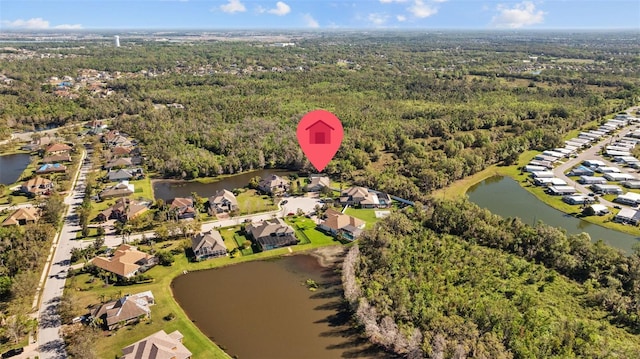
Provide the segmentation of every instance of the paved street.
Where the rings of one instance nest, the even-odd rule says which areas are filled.
[[[61,323],[57,311],[57,307],[63,292],[66,276],[66,272],[69,268],[72,247],[81,245],[80,241],[74,241],[76,234],[80,229],[77,222],[75,209],[82,203],[83,190],[87,172],[91,169],[90,165],[83,164],[77,176],[74,189],[64,198],[68,208],[64,216],[64,225],[54,240],[46,266],[50,266],[48,272],[45,268],[39,289],[44,279],[44,285],[40,299],[39,324],[37,344],[40,359],[56,358],[63,358],[67,357],[60,331]],[[86,157],[86,152],[84,152],[80,163]]]

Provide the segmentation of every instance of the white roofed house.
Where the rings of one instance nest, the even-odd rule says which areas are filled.
[[[598,204],[593,204],[590,206],[593,210],[593,213],[596,215],[601,216],[609,213],[610,212],[608,208],[604,205]]]
[[[627,192],[627,193],[619,195],[618,197],[614,199],[614,203],[615,202],[627,205],[635,206],[640,203],[640,194],[632,192]]]
[[[566,195],[562,197],[562,200],[566,203],[573,205],[585,204],[589,203],[592,203],[596,200],[592,197],[578,194],[579,195]]]
[[[539,186],[550,186],[548,185],[560,186],[567,185],[567,182],[559,178],[534,178],[534,183]]]
[[[637,225],[640,220],[640,212],[634,209],[630,208],[622,208],[619,212],[619,213],[615,215],[614,220],[614,221],[618,222],[627,223],[635,225]]]
[[[607,165],[605,163],[605,162],[598,160],[585,160],[581,163],[584,165],[590,167],[598,167]]]
[[[524,172],[529,172],[531,173],[537,171],[545,171],[547,168],[545,166],[535,165],[527,165],[523,167]]]
[[[531,173],[531,176],[534,178],[551,178],[555,177],[554,173],[551,171],[535,171]]]
[[[610,181],[617,182],[623,181],[632,180],[636,179],[634,175],[627,173],[616,173],[610,172],[612,173],[605,173],[603,177]]]
[[[622,185],[627,188],[635,189],[639,189],[640,187],[640,180],[630,180],[632,181],[627,181],[621,182]]]
[[[603,177],[589,176],[581,176],[578,180],[579,183],[584,184],[605,184],[607,183],[607,179]]]
[[[600,173],[620,173],[621,171],[619,168],[611,166],[601,166],[597,168],[596,171]]]
[[[616,185],[600,184],[594,184],[589,187],[596,193],[601,194],[621,194],[624,192],[623,191],[621,187]]]
[[[546,192],[552,195],[568,195],[576,193],[576,189],[574,187],[570,186],[549,186]]]

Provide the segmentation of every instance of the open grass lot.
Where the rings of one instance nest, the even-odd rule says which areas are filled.
[[[185,336],[184,344],[193,354],[193,359],[229,358],[221,349],[207,338],[189,319],[173,298],[170,285],[172,280],[186,271],[204,270],[248,261],[266,259],[289,254],[289,248],[280,248],[273,250],[240,256],[219,258],[198,262],[188,262],[185,254],[174,255],[175,261],[171,267],[156,266],[145,273],[154,278],[152,283],[127,286],[105,286],[101,280],[96,278],[92,280],[90,274],[81,274],[67,279],[65,292],[74,295],[78,308],[84,308],[75,314],[86,314],[89,305],[98,303],[102,300],[115,299],[125,294],[152,290],[157,303],[152,308],[151,320],[104,334],[96,347],[100,358],[113,358],[121,354],[121,348],[162,329],[168,332],[178,330]],[[310,239],[310,243],[290,247],[292,252],[300,252],[319,247],[340,244],[336,240],[315,229],[315,225],[312,220],[305,217],[287,218],[298,234],[301,230]],[[219,229],[229,250],[237,247],[235,236],[240,226]],[[155,243],[155,249],[170,250],[184,245],[185,239]],[[162,318],[172,313],[176,317],[169,322]],[[139,249],[150,249],[146,245]]]
[[[238,204],[240,211],[240,215],[244,215],[249,214],[269,211],[278,209],[269,196],[263,195],[258,194],[256,190],[249,189],[237,195]]]
[[[132,197],[136,199],[140,197],[145,198],[143,199],[154,201],[154,197],[153,190],[151,180],[148,176],[143,179],[128,182],[134,185],[134,193]]]
[[[358,209],[350,207],[345,211],[345,214],[358,218],[366,222],[366,229],[371,229],[375,223],[381,220],[375,216],[375,211],[390,211],[393,209]]]
[[[292,216],[285,219],[285,220],[294,230],[298,239],[300,239],[302,244],[310,244],[315,247],[341,243],[331,236],[324,233],[316,228],[317,227],[313,220],[302,216]]]

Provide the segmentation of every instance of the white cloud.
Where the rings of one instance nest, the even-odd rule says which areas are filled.
[[[406,0],[379,0],[381,4],[382,3],[384,4],[395,3],[403,3],[408,1]]]
[[[32,18],[27,20],[19,19],[12,21],[4,20],[1,22],[3,26],[10,28],[29,29],[45,29],[49,28],[49,22],[41,18]]]
[[[504,5],[499,5],[496,9],[500,12],[492,18],[491,24],[496,27],[511,28],[513,29],[538,24],[543,22],[545,13],[541,10],[536,11],[534,3],[530,1],[523,1],[523,3],[515,4],[513,8],[510,8]]]
[[[380,26],[385,24],[389,18],[389,15],[378,13],[371,13],[368,15],[368,19],[373,25]]]
[[[82,29],[82,24],[64,24],[58,25],[51,27],[50,22],[41,18],[32,18],[27,20],[19,19],[12,21],[4,20],[0,22],[3,27],[19,29],[29,29],[33,30],[44,29],[59,29],[63,30],[76,29]]]
[[[438,9],[426,3],[422,0],[415,0],[413,6],[409,7],[408,9],[415,17],[420,18],[426,18],[436,14],[438,11]]]
[[[397,21],[402,22],[406,21],[406,16],[402,15],[397,15],[396,18]]]
[[[282,16],[288,14],[291,10],[290,6],[285,3],[279,0],[276,4],[276,8],[268,10],[267,12],[275,15]]]
[[[229,0],[228,4],[221,5],[220,8],[223,12],[232,14],[238,12],[242,12],[246,11],[246,9],[245,5],[240,2],[240,0]]]
[[[317,20],[316,20],[309,14],[304,14],[303,17],[307,27],[314,28],[319,28],[320,26]]]

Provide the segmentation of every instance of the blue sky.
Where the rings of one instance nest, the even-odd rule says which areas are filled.
[[[620,29],[640,29],[640,0],[392,0],[221,0],[0,0],[0,30],[19,29],[200,29],[294,29],[304,28],[335,29],[373,29],[378,28],[401,29]]]

